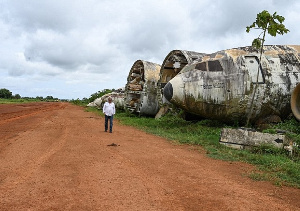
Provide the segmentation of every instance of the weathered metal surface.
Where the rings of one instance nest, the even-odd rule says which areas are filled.
[[[291,108],[294,115],[297,120],[300,121],[300,84],[298,84],[292,93],[291,100]]]
[[[96,104],[94,102],[94,101],[90,103],[86,106],[89,107],[96,107]]]
[[[98,107],[96,108],[102,109],[105,102],[107,102],[109,96],[110,97],[111,97],[115,105],[116,109],[124,109],[124,104],[125,106],[124,100],[124,96],[125,96],[123,87],[117,90],[117,91],[106,94],[101,97],[96,99],[91,103],[90,103],[86,106],[94,107]]]
[[[204,57],[207,54],[190,51],[182,50],[173,50],[166,56],[161,67],[159,77],[158,83],[158,87],[159,87],[157,95],[160,105],[161,105],[168,102],[164,97],[162,92],[165,85],[173,78],[189,63],[197,59]]]
[[[243,128],[237,129],[223,128],[221,132],[221,137],[219,142],[229,147],[239,149],[244,149],[262,145],[271,145],[278,148],[284,148],[284,146],[293,146],[293,144],[285,135],[281,134],[273,134],[263,133],[246,129],[241,129]]]
[[[160,65],[146,61],[141,60],[137,60],[133,65],[130,71],[127,79],[127,83],[125,89],[125,109],[129,110],[130,112],[135,113],[142,115],[150,115],[152,116],[156,114],[159,108],[157,97],[157,83],[159,76]]]
[[[291,93],[299,82],[300,63],[299,58],[300,46],[294,46],[274,45],[272,46],[265,46],[260,65],[259,65],[259,52],[251,47],[244,47],[220,51],[206,56],[192,62],[185,66],[179,74],[171,80],[164,88],[164,96],[172,103],[186,111],[206,118],[215,119],[231,122],[236,122],[245,123],[249,116],[251,122],[255,122],[258,120],[271,115],[275,115],[284,118],[291,113],[290,102]],[[253,111],[251,113],[251,99],[254,96]],[[257,84],[257,91],[254,95],[254,91]],[[299,97],[298,99],[298,107],[299,109]]]

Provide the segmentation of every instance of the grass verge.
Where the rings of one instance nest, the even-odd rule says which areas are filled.
[[[36,99],[6,99],[0,98],[0,104],[6,104],[21,103],[25,103],[36,102],[40,102],[40,100]]]
[[[209,157],[229,161],[241,161],[253,164],[257,167],[257,171],[252,172],[248,176],[255,180],[265,180],[270,181],[277,185],[285,185],[300,188],[300,158],[299,154],[291,158],[284,150],[273,148],[269,146],[263,146],[250,150],[238,150],[229,148],[219,144],[220,133],[222,128],[227,126],[219,122],[211,120],[206,120],[195,122],[190,122],[174,116],[167,115],[157,120],[153,118],[141,117],[137,117],[131,114],[124,112],[118,112],[115,116],[122,124],[132,126],[145,131],[177,142],[182,144],[199,145],[205,149]],[[279,128],[286,129],[285,130],[293,128],[292,134],[297,138],[300,135],[300,131],[296,131],[300,128],[300,123],[294,120],[290,120],[277,126]],[[94,108],[87,108],[87,111],[91,111],[103,115],[102,112]]]

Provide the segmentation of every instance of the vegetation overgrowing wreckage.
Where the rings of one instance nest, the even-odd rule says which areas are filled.
[[[258,166],[258,169],[250,174],[253,179],[260,180],[269,180],[280,185],[290,185],[300,188],[300,155],[299,148],[296,148],[292,156],[288,156],[286,151],[268,146],[265,145],[248,150],[242,151],[228,148],[219,144],[220,132],[222,127],[230,127],[223,123],[213,120],[187,121],[180,117],[182,111],[178,110],[180,112],[173,114],[170,113],[160,119],[149,118],[145,117],[138,117],[128,112],[117,112],[116,117],[118,119],[124,124],[134,126],[147,132],[152,133],[183,144],[198,145],[202,146],[208,155],[213,158],[231,161],[244,161]],[[292,116],[291,118],[282,123],[275,125],[264,132],[275,133],[279,130],[286,132],[286,135],[293,139],[296,144],[300,145],[300,124]],[[89,99],[85,98],[81,100],[80,99],[70,101],[77,105],[84,105],[114,90],[105,89],[105,90],[92,94]],[[102,114],[94,108],[88,108],[87,110]]]
[[[295,147],[293,154],[290,157],[285,150],[272,147],[273,146],[264,145],[243,151],[228,148],[219,144],[221,127],[229,127],[223,123],[213,120],[191,121],[187,121],[180,117],[170,113],[160,119],[156,120],[152,118],[142,117],[138,117],[128,112],[120,112],[115,116],[124,124],[134,126],[151,133],[182,143],[196,145],[201,145],[206,151],[209,156],[220,159],[234,161],[244,161],[258,166],[258,170],[249,174],[253,179],[260,180],[270,180],[277,184],[283,184],[295,186],[300,188],[300,155],[299,148]],[[253,45],[260,49],[261,56],[263,54],[263,50],[266,32],[273,36],[277,34],[283,34],[289,32],[283,24],[284,18],[276,14],[270,15],[266,10],[257,15],[257,20],[251,26],[247,27],[247,33],[252,28],[257,27],[263,30],[263,37],[254,40]],[[274,133],[280,131],[293,140],[296,147],[300,145],[300,124],[292,116],[282,123],[271,126],[263,132]],[[174,59],[175,63],[168,68],[168,71],[173,68],[177,69],[185,66],[184,59],[177,61],[180,56],[176,55],[170,59]],[[258,83],[260,61],[261,57],[259,59],[258,71],[256,80],[256,84]],[[88,110],[96,111],[92,107]],[[254,93],[251,106],[253,106]],[[249,126],[249,117],[247,123]],[[179,61],[183,62],[182,65]]]
[[[257,70],[257,75],[256,82],[250,108],[251,110],[249,116],[248,116],[246,125],[248,126],[249,125],[250,117],[253,111],[253,106],[255,95],[257,91],[259,76],[259,67],[261,64],[266,34],[267,33],[275,38],[278,33],[282,35],[289,32],[289,30],[283,24],[283,23],[285,19],[283,16],[277,15],[276,11],[272,16],[269,12],[265,10],[258,14],[257,15],[256,21],[251,24],[251,25],[246,27],[246,32],[249,33],[251,29],[257,27],[256,29],[258,29],[262,30],[262,31],[258,38],[255,38],[252,43],[252,46],[260,50],[260,57],[258,61],[259,63]],[[262,38],[260,37],[261,35],[262,33]]]

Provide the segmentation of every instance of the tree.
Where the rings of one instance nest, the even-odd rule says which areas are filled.
[[[15,94],[14,98],[17,99],[21,99],[21,96],[19,94]]]
[[[252,43],[252,46],[256,48],[261,50],[261,54],[264,46],[266,31],[270,35],[274,37],[278,34],[282,35],[289,32],[289,30],[285,27],[283,23],[285,19],[283,16],[277,15],[277,11],[272,15],[271,16],[269,12],[265,10],[260,13],[257,14],[257,16],[256,21],[252,23],[252,25],[246,27],[246,32],[249,33],[251,28],[259,29],[262,30],[262,31],[258,38],[255,38]],[[262,38],[259,37],[263,34]]]
[[[48,96],[44,99],[46,99],[46,101],[52,101],[53,100],[53,96]]]
[[[108,89],[103,89],[102,91],[98,91],[98,92],[92,94],[88,100],[88,102],[92,102],[96,99],[102,97],[104,95],[112,92],[112,90]]]
[[[42,100],[41,101],[43,100],[43,96],[36,96],[37,101],[38,100]]]
[[[3,88],[1,89],[0,90],[0,98],[6,98],[7,99],[12,98],[12,92],[8,91],[10,90]]]
[[[269,12],[265,10],[257,14],[256,21],[252,23],[252,25],[246,27],[246,32],[249,33],[251,28],[262,30],[261,34],[256,38],[253,40],[252,45],[254,47],[260,51],[260,55],[257,73],[256,85],[255,86],[254,91],[251,102],[249,115],[248,116],[246,125],[248,126],[253,109],[253,104],[255,96],[257,89],[258,80],[259,76],[259,70],[261,59],[263,52],[264,45],[266,33],[274,37],[278,34],[282,35],[289,32],[289,31],[285,26],[283,23],[285,19],[283,16],[277,15],[276,11],[272,16]],[[261,37],[262,34],[262,39]]]

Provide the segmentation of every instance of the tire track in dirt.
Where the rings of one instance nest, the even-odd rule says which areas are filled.
[[[206,157],[197,150],[197,147],[179,146],[169,147],[170,143],[166,143],[162,138],[155,138],[151,135],[144,135],[143,132],[138,132],[133,135],[126,127],[127,133],[123,135],[122,140],[127,140],[120,147],[127,148],[123,150],[118,150],[117,154],[133,159],[132,154],[136,154],[139,159],[134,161],[135,169],[139,169],[147,175],[147,181],[155,181],[164,191],[159,194],[162,200],[162,204],[172,210],[172,208],[176,210],[269,210],[270,207],[275,210],[298,210],[300,206],[297,202],[296,206],[288,204],[293,197],[292,201],[296,202],[299,195],[299,190],[295,190],[294,194],[288,194],[289,196],[282,194],[281,189],[276,187],[270,188],[269,183],[263,182],[255,182],[240,175],[246,173],[254,169],[250,165],[239,163],[232,163],[210,159]],[[281,197],[282,203],[273,199],[275,195]],[[138,139],[144,137],[144,140]],[[131,146],[128,149],[126,145]]]
[[[47,103],[45,104],[39,104],[31,105],[27,103],[28,104],[22,104],[18,106],[23,108],[23,109],[15,109],[18,111],[13,112],[9,112],[9,105],[5,104],[4,105],[0,105],[0,110],[2,111],[0,114],[0,125],[2,124],[6,124],[6,123],[24,118],[35,115],[39,113],[49,111],[55,109],[59,109],[65,106],[66,105],[60,104]],[[28,108],[25,111],[24,113],[24,108]]]
[[[3,116],[1,116],[0,121],[0,152],[8,145],[12,144],[13,141],[18,138],[19,134],[25,131],[31,130],[39,125],[41,119],[48,118],[52,115],[50,111],[62,109],[67,105],[62,103],[32,103],[32,108],[30,108],[31,103],[27,104],[20,104],[15,105],[5,104],[0,105],[0,115],[4,113],[6,114],[6,119],[2,119]],[[38,117],[38,115],[42,115],[43,118]],[[12,114],[9,113],[10,109],[12,110]],[[16,113],[19,115],[16,117]]]
[[[26,153],[32,155],[31,150],[36,150],[33,148],[27,149],[25,144],[32,146],[31,144],[23,143],[23,140],[31,140],[31,137],[35,137],[36,139],[46,141],[44,140],[48,138],[46,134],[40,134],[40,131],[47,131],[48,126],[52,127],[55,125],[49,125],[55,117],[55,112],[53,113],[57,107],[57,106],[51,106],[51,108],[42,109],[38,112],[30,113],[30,115],[23,115],[23,118],[39,114],[43,111],[48,111],[47,113],[42,114],[42,117],[35,116],[35,120],[39,124],[35,125],[35,130],[29,130],[25,131],[16,131],[19,133],[15,138],[10,141],[10,144],[14,144],[18,147],[15,147],[4,155],[2,156],[6,157],[8,153],[13,153],[13,151],[21,156],[26,159],[26,163],[22,163],[22,165],[16,166],[14,170],[16,175],[20,176],[9,177],[5,179],[5,183],[7,187],[14,188],[14,186],[19,184],[26,180],[45,160],[52,155],[62,147],[64,139],[62,138],[65,134],[66,126],[62,126],[55,131],[55,138],[59,141],[52,145],[40,155],[37,160],[26,157]],[[36,130],[38,130],[39,134],[35,133]],[[59,106],[62,110],[63,107]],[[21,162],[20,158],[18,162]],[[49,111],[52,111],[51,114]]]
[[[103,118],[92,113],[84,112],[82,108],[67,103],[60,106],[0,125],[0,143],[0,210],[132,210],[300,210],[300,193],[299,189],[284,187],[276,187],[267,182],[256,182],[242,175],[255,168],[247,164],[214,160],[207,157],[201,148],[195,146],[175,145],[166,140],[120,124],[115,120],[113,134],[103,132]],[[106,146],[115,142],[118,146]]]
[[[130,181],[129,182],[135,183],[139,183],[143,186],[144,192],[145,197],[150,201],[150,204],[156,204],[156,211],[160,206],[161,208],[162,199],[162,195],[167,195],[168,195],[168,198],[168,200],[173,201],[175,200],[173,196],[170,193],[169,196],[168,191],[164,185],[159,182],[158,178],[150,178],[149,173],[143,167],[142,169],[140,165],[137,165],[136,161],[131,159],[125,155],[119,150],[115,147],[110,147],[109,151],[118,162],[118,164],[122,164],[122,166],[126,166],[126,171],[129,172]],[[181,206],[175,206],[178,210]],[[121,144],[119,146],[122,148]],[[124,175],[121,176],[124,177]]]

